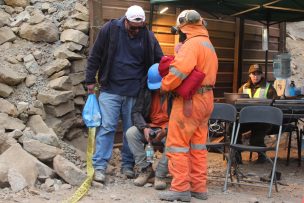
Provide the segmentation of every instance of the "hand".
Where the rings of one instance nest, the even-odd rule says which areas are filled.
[[[167,134],[167,130],[164,128],[160,130],[159,131],[154,139],[152,140],[154,143],[161,142],[161,141]]]
[[[149,135],[151,130],[151,128],[144,128],[143,133],[144,131],[144,136],[147,142],[151,142],[151,139]]]
[[[95,84],[90,84],[86,86],[88,87],[87,88],[88,94],[94,94],[95,93],[94,88],[95,88]]]

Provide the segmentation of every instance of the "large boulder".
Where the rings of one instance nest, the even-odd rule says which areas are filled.
[[[23,146],[24,150],[25,150],[37,158],[42,161],[51,161],[56,155],[63,154],[63,150],[59,149],[59,148],[42,143],[40,141],[32,139],[25,139],[23,142]]]
[[[21,7],[25,8],[26,6],[30,5],[30,0],[5,0],[3,1],[7,4],[6,5],[14,7]]]
[[[68,183],[74,186],[78,186],[85,180],[86,176],[86,174],[74,165],[74,164],[63,157],[59,155],[58,155],[53,159],[53,163],[54,169],[58,175]]]
[[[23,23],[21,27],[20,28],[19,34],[20,36],[21,37],[28,40],[38,42],[42,41],[45,42],[53,42],[58,41],[59,37],[59,31],[56,25],[53,23],[49,21],[43,21],[43,22],[33,25],[32,25],[28,23]]]
[[[64,22],[63,27],[65,29],[73,29],[81,31],[87,34],[89,30],[89,22],[74,20],[76,19],[68,19]]]
[[[63,103],[56,106],[50,105],[45,105],[45,108],[47,113],[55,116],[56,117],[60,117],[74,110],[75,109],[74,102],[72,100],[68,100],[70,101]]]
[[[1,175],[3,179],[0,182],[8,181],[14,191],[18,191],[22,189],[27,186],[34,186],[36,181],[37,177],[54,177],[54,171],[50,168],[25,151],[19,144],[15,144],[1,154],[0,159],[0,169],[4,170]]]
[[[72,88],[72,84],[70,79],[69,76],[64,76],[60,77],[50,81],[48,85],[49,87],[54,89],[57,90],[71,90]]]

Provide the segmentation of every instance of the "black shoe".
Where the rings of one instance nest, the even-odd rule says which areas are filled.
[[[257,159],[256,163],[261,164],[265,163],[267,159],[263,154],[259,153],[258,155],[258,159]]]

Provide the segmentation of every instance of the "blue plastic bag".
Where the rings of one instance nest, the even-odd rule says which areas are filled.
[[[87,127],[97,127],[101,125],[101,113],[96,96],[95,94],[89,94],[86,102],[82,112],[82,117],[84,122]]]

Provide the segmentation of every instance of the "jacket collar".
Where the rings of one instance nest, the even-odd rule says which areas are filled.
[[[209,37],[208,31],[207,30],[204,26],[200,25],[196,25],[195,23],[194,25],[188,24],[190,25],[186,25],[180,28],[182,32],[186,34],[187,35],[187,39],[192,38],[198,36],[202,36]]]

